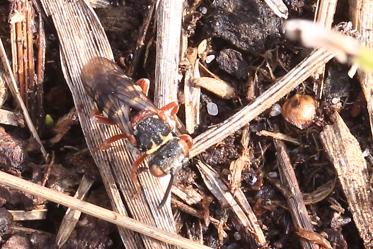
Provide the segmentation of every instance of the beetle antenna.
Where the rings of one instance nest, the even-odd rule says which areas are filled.
[[[158,209],[161,209],[165,204],[167,200],[171,193],[171,189],[173,184],[174,178],[175,175],[173,171],[170,172],[171,177],[166,190],[163,198],[161,202],[158,207]]]

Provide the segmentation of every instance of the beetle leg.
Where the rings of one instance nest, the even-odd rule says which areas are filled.
[[[135,145],[136,144],[136,140],[134,136],[129,134],[123,133],[121,133],[113,136],[107,139],[100,145],[100,149],[102,150],[106,150],[110,148],[110,144],[117,141],[121,139],[128,139],[131,143]]]
[[[170,111],[170,113],[174,120],[176,120],[176,115],[179,109],[179,105],[175,102],[172,102],[164,106],[159,109],[160,111],[159,115],[162,120],[166,121],[167,119],[165,115],[165,112]]]
[[[140,184],[138,180],[137,174],[141,164],[144,160],[146,158],[147,154],[143,153],[145,154],[142,154],[136,159],[132,165],[131,172],[131,179],[135,186],[135,192],[134,196],[137,197],[140,192],[140,188],[141,188]]]
[[[149,79],[145,78],[142,78],[138,80],[137,79],[136,84],[140,86],[142,92],[147,96],[148,96],[149,89],[150,83]]]

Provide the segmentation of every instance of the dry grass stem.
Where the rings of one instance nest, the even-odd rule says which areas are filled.
[[[263,232],[258,224],[256,217],[250,208],[243,209],[237,202],[234,197],[229,191],[228,187],[221,181],[217,173],[209,166],[205,164],[198,160],[197,166],[201,174],[203,180],[209,190],[215,197],[219,201],[221,206],[230,208],[234,214],[235,224],[239,225],[237,229],[243,231],[247,237],[254,240],[258,247],[265,246],[266,242]],[[248,206],[247,199],[246,201]],[[246,210],[247,212],[243,211]],[[242,198],[239,199],[242,200]]]
[[[313,227],[304,202],[303,200],[303,196],[300,190],[294,170],[289,158],[285,144],[282,141],[274,139],[273,141],[276,149],[276,153],[279,164],[278,163],[278,168],[282,185],[283,185],[286,190],[287,194],[285,196],[292,219],[295,230],[302,229],[308,231],[313,231]],[[318,249],[319,247],[315,244],[309,241],[303,240],[299,240],[303,248],[309,248]]]
[[[157,40],[155,70],[155,91],[154,95],[155,97],[154,101],[157,107],[161,107],[167,104],[176,101],[177,103],[178,79],[179,75],[180,45],[182,15],[183,11],[183,1],[177,0],[163,0],[160,1],[156,11],[157,19]]]
[[[194,144],[190,152],[190,157],[194,157],[213,145],[220,142],[230,135],[249,123],[249,122],[257,117],[263,112],[287,94],[293,89],[300,84],[310,76],[321,66],[325,65],[333,56],[331,53],[321,50],[316,50],[290,71],[260,96],[255,99],[254,102],[248,105],[228,119],[219,125],[206,131],[198,136],[193,140]]]
[[[265,130],[262,130],[256,133],[259,136],[265,136],[272,137],[274,139],[286,141],[292,143],[296,145],[300,145],[301,144],[298,140],[287,135],[279,132],[273,132]]]
[[[209,249],[210,247],[205,246],[188,239],[186,239],[174,233],[164,231],[160,229],[140,222],[104,208],[92,204],[44,187],[0,171],[0,184],[37,196],[73,209],[75,209],[92,216],[131,230],[172,245],[187,249]]]
[[[59,249],[60,248],[66,243],[66,242],[69,238],[75,227],[78,222],[81,215],[81,211],[74,209],[68,208],[60,225],[58,232],[56,236],[56,243]],[[74,196],[74,198],[76,198],[80,200],[83,200],[91,187],[93,185],[94,181],[88,177],[84,175],[76,192]]]

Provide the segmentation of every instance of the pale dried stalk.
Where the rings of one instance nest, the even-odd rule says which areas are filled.
[[[302,193],[300,190],[295,174],[294,170],[291,164],[290,159],[287,153],[285,144],[280,140],[273,139],[273,141],[276,149],[276,153],[279,164],[278,167],[279,172],[281,181],[287,192],[285,195],[285,198],[287,202],[292,219],[295,230],[302,229],[309,231],[313,231],[313,227],[304,202]],[[300,240],[302,248],[311,248],[318,249],[319,247],[315,244],[309,241],[304,240]]]
[[[24,116],[24,117],[26,124],[34,138],[36,140],[40,147],[40,149],[45,160],[46,162],[48,158],[48,155],[33,124],[32,122],[29,114],[26,107],[18,90],[17,84],[6,54],[1,38],[0,39],[0,56],[2,61],[3,67],[4,68],[7,75],[7,80],[8,80],[7,84],[13,96],[20,107]]]
[[[111,149],[104,151],[97,150],[105,139],[121,132],[116,126],[106,126],[98,124],[91,119],[91,114],[94,107],[92,99],[88,97],[82,85],[80,74],[82,66],[94,57],[100,56],[112,59],[113,55],[105,33],[94,12],[84,1],[74,1],[40,0],[47,15],[52,17],[60,42],[62,67],[64,75],[72,94],[81,125],[87,144],[98,167],[114,210],[122,214],[130,212],[133,217],[141,222],[153,225],[169,231],[175,231],[175,227],[172,212],[170,207],[157,208],[164,195],[159,191],[162,187],[158,178],[151,176],[149,172],[140,173],[140,182],[144,189],[137,198],[133,198],[136,189],[131,179],[130,169],[133,161],[133,157],[128,149],[124,140],[117,141]],[[132,232],[123,228],[119,229],[122,240],[126,248],[168,248],[173,247],[144,236],[138,236]],[[124,199],[127,205],[123,204]]]
[[[298,140],[287,135],[279,132],[274,132],[263,130],[260,131],[256,133],[259,136],[265,136],[272,137],[274,139],[281,140],[285,141],[290,142],[296,145],[300,145],[301,144]]]
[[[318,0],[317,3],[317,8],[315,14],[314,21],[319,23],[321,24],[328,29],[331,28],[333,22],[337,4],[339,0]],[[325,66],[321,66],[315,73],[314,76],[315,80],[314,87],[314,91],[319,100],[320,99],[322,98],[323,88],[324,82]]]
[[[225,207],[229,206],[233,213],[236,220],[235,224],[240,225],[238,230],[242,230],[247,237],[253,239],[258,247],[264,246],[266,242],[263,232],[260,227],[258,223],[257,219],[254,213],[252,212],[251,207],[243,209],[236,201],[232,194],[230,193],[228,188],[219,178],[218,174],[209,166],[205,164],[198,160],[197,166],[205,183],[207,187],[220,203],[221,206]],[[248,204],[246,200],[247,206]]]
[[[8,211],[12,214],[14,222],[15,221],[25,221],[38,220],[42,220],[46,219],[47,215],[48,209],[44,208],[40,209],[35,209],[30,211],[18,210],[10,210]]]
[[[321,66],[325,65],[333,56],[331,53],[318,49],[313,52],[304,60],[290,71],[260,96],[252,103],[243,108],[243,109],[216,127],[212,128],[196,137],[193,141],[194,143],[193,147],[190,152],[190,157],[194,157],[213,145],[220,142],[230,135],[246,125],[279,100],[309,77]]]
[[[347,199],[349,205],[349,209],[352,215],[357,228],[366,248],[373,248],[373,201],[373,193],[370,181],[369,170],[357,139],[352,135],[343,120],[338,113],[334,113],[333,118],[334,124],[326,126],[320,135],[322,143],[328,155],[336,170],[338,178]]]
[[[369,48],[373,51],[373,0],[350,0],[350,7],[352,11],[352,19],[354,27],[358,30],[361,36],[360,41],[361,39],[362,44]],[[358,73],[360,82],[365,98],[367,102],[367,108],[369,116],[370,125],[372,138],[373,138],[373,98],[372,94],[373,90],[373,72],[365,72],[359,69]]]
[[[59,249],[60,248],[66,243],[66,242],[69,238],[75,227],[78,222],[81,215],[81,211],[74,209],[68,208],[65,213],[63,220],[62,220],[60,225],[59,230],[56,236],[56,243]],[[76,192],[74,196],[74,198],[76,198],[80,200],[83,200],[91,187],[93,185],[94,181],[88,177],[84,175]]]
[[[210,247],[205,246],[191,240],[182,237],[174,233],[168,232],[155,227],[153,227],[104,208],[92,204],[44,187],[39,185],[0,171],[0,183],[7,186],[48,200],[82,212],[92,216],[109,222],[134,231],[150,237],[154,239],[162,241],[166,243],[178,246],[182,248],[191,249],[210,249]]]
[[[157,47],[156,56],[155,79],[155,102],[156,106],[160,107],[172,102],[177,101],[178,81],[178,71],[180,55],[181,26],[183,5],[183,0],[160,0],[156,13],[157,13]]]

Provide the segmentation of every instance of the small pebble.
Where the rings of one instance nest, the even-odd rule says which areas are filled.
[[[211,54],[212,55],[208,55],[205,60],[206,63],[208,64],[212,62],[215,58],[215,55]]]
[[[205,7],[200,7],[199,10],[203,15],[207,14],[207,8]]]
[[[209,115],[214,116],[218,115],[218,107],[215,103],[211,102],[210,102],[208,103],[207,104],[207,110]]]
[[[340,102],[340,98],[332,98],[331,103],[334,105],[339,103]]]
[[[280,105],[276,103],[276,104],[273,105],[270,112],[270,116],[274,117],[280,115],[281,113],[281,107]]]
[[[277,172],[273,171],[272,172],[268,172],[268,177],[273,178],[277,178],[278,176]]]
[[[236,231],[234,234],[235,241],[236,239],[237,241],[242,239],[242,237],[240,233]]]

